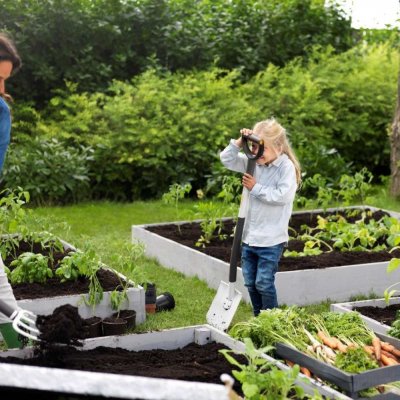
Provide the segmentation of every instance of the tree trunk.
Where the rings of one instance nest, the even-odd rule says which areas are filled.
[[[397,103],[393,123],[392,128],[392,132],[390,136],[391,150],[390,166],[391,170],[391,177],[390,194],[394,197],[400,197],[400,71],[399,73],[398,80]]]

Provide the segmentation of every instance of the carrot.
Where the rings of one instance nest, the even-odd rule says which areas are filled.
[[[286,364],[291,367],[293,367],[294,366],[294,362],[293,362],[289,360],[285,360]]]
[[[334,339],[336,338],[328,337],[324,332],[320,331],[317,334],[317,336],[321,339],[324,344],[332,349],[336,349],[337,347],[337,341]]]
[[[400,350],[399,350],[389,343],[385,342],[381,342],[381,345],[382,349],[391,353],[397,357],[400,357]]]
[[[379,338],[375,336],[372,340],[372,344],[374,351],[375,356],[377,360],[380,360],[381,358],[381,342]]]
[[[339,339],[335,338],[332,338],[336,340],[336,346],[337,350],[341,352],[342,353],[346,352],[347,350],[347,346],[342,343]]]
[[[394,359],[396,361],[398,361],[396,356],[393,354],[387,351],[382,349],[381,354],[385,355],[387,357]]]
[[[368,354],[373,355],[374,355],[374,351],[372,346],[368,346],[366,345],[365,344],[364,349]]]
[[[380,358],[383,364],[386,366],[398,365],[399,364],[396,360],[392,360],[394,359],[388,357],[383,354],[381,354],[381,358]]]
[[[310,370],[308,368],[304,367],[300,367],[300,371],[305,375],[306,375],[306,376],[311,378],[312,375]]]

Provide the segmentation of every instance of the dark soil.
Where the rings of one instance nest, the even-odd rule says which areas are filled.
[[[181,244],[221,260],[229,263],[233,239],[234,220],[225,220],[222,233],[227,235],[227,239],[222,240],[218,239],[214,239],[204,248],[195,245],[202,233],[201,228],[199,223],[187,223],[180,225],[180,231],[175,224],[170,224],[148,227],[147,229],[152,232],[177,242]],[[282,257],[279,264],[279,272],[309,269],[325,268],[337,266],[350,265],[387,261],[394,257],[400,257],[400,249],[389,253],[388,251],[370,252],[365,251],[345,252],[336,251],[314,256],[292,257]],[[317,226],[317,214],[308,212],[292,215],[289,226],[297,232],[301,232],[301,226],[306,225],[313,227]],[[287,248],[291,251],[294,250],[299,251],[303,249],[304,243],[297,240],[290,240]],[[381,211],[373,213],[372,219],[378,220],[387,214]],[[347,218],[350,222],[358,217]],[[318,215],[325,216],[330,213],[322,213]]]
[[[41,340],[40,344],[42,348],[46,348],[50,345],[55,343],[74,344],[78,344],[78,339],[84,339],[86,336],[87,323],[79,316],[78,308],[68,304],[56,308],[51,315],[46,316],[38,315],[36,324],[41,333],[38,338]]]
[[[172,379],[221,384],[220,376],[223,372],[230,374],[234,368],[218,350],[227,348],[221,344],[213,343],[201,346],[193,343],[181,349],[171,350],[130,351],[119,348],[98,347],[92,350],[82,351],[69,346],[52,348],[51,351],[41,353],[30,359],[21,359],[13,357],[1,358],[0,362],[57,368],[90,371],[158,378]],[[241,356],[234,356],[239,362],[244,363],[245,359]],[[236,382],[234,389],[240,392],[240,386]]]
[[[12,284],[13,292],[17,300],[26,299],[33,299],[58,296],[82,294],[88,293],[89,285],[88,279],[81,277],[74,281],[61,282],[56,276],[48,279],[46,283],[34,283]],[[120,285],[119,279],[113,272],[103,269],[98,271],[97,276],[104,291],[111,291]],[[49,255],[48,251],[40,246],[40,244],[34,244],[33,250],[29,244],[21,241],[14,256],[9,255],[4,261],[5,265],[9,266],[13,259],[24,252],[40,253],[46,256]],[[57,268],[60,262],[71,250],[68,249],[63,251],[57,251],[53,253],[54,264],[48,263],[53,270]]]
[[[390,305],[383,308],[371,306],[355,307],[352,310],[357,311],[364,316],[369,317],[383,324],[391,326],[393,322],[394,322],[396,318],[396,314],[400,309],[400,304],[393,304],[395,305]]]

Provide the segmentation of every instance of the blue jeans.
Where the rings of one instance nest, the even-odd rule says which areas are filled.
[[[268,309],[278,307],[277,297],[275,285],[275,275],[278,269],[278,264],[284,248],[284,243],[269,247],[257,247],[248,245],[244,243],[242,245],[242,255],[241,266],[244,279],[244,283],[248,290],[253,308],[254,315],[257,316],[262,309]]]

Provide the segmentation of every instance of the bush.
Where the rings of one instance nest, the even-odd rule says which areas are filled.
[[[208,186],[209,194],[216,194],[222,189],[222,177],[229,173],[221,165],[218,155],[231,137],[237,137],[241,127],[250,127],[257,121],[274,116],[287,128],[291,142],[301,162],[305,177],[320,173],[332,183],[345,173],[359,170],[366,165],[375,177],[389,171],[389,143],[387,139],[387,130],[392,119],[396,96],[396,51],[385,45],[356,48],[338,55],[331,49],[315,49],[311,60],[306,64],[298,58],[282,68],[271,65],[243,85],[238,71],[227,71],[215,68],[208,71],[185,73],[170,73],[152,69],[138,76],[130,83],[114,81],[106,93],[78,93],[75,84],[68,84],[67,89],[51,99],[49,107],[41,115],[23,127],[31,126],[34,131],[24,136],[37,136],[43,139],[55,138],[64,141],[68,148],[91,148],[93,160],[81,164],[91,170],[75,175],[90,176],[92,197],[125,200],[162,196],[173,182],[190,182],[194,190]],[[9,165],[20,162],[16,159],[7,161]],[[20,137],[16,127],[12,137]],[[74,175],[71,167],[69,174]]]
[[[226,69],[241,68],[247,77],[263,69],[270,62],[281,66],[294,57],[307,55],[308,47],[316,44],[333,46],[339,51],[345,51],[354,44],[350,23],[336,7],[325,7],[323,0],[167,0],[0,0],[1,17],[0,30],[10,32],[15,41],[23,59],[24,65],[16,80],[10,80],[10,90],[18,99],[33,100],[42,106],[51,98],[55,89],[62,87],[65,80],[79,83],[79,91],[104,91],[112,79],[127,80],[156,64],[167,70],[174,71],[185,69],[205,69],[213,65]]]
[[[34,140],[21,145],[12,145],[9,150],[4,170],[4,175],[1,184],[5,187],[22,187],[31,194],[32,203],[41,205],[46,204],[64,204],[74,202],[88,198],[89,190],[89,172],[92,152],[90,148],[81,147],[77,148],[69,147],[54,138],[50,140]]]

